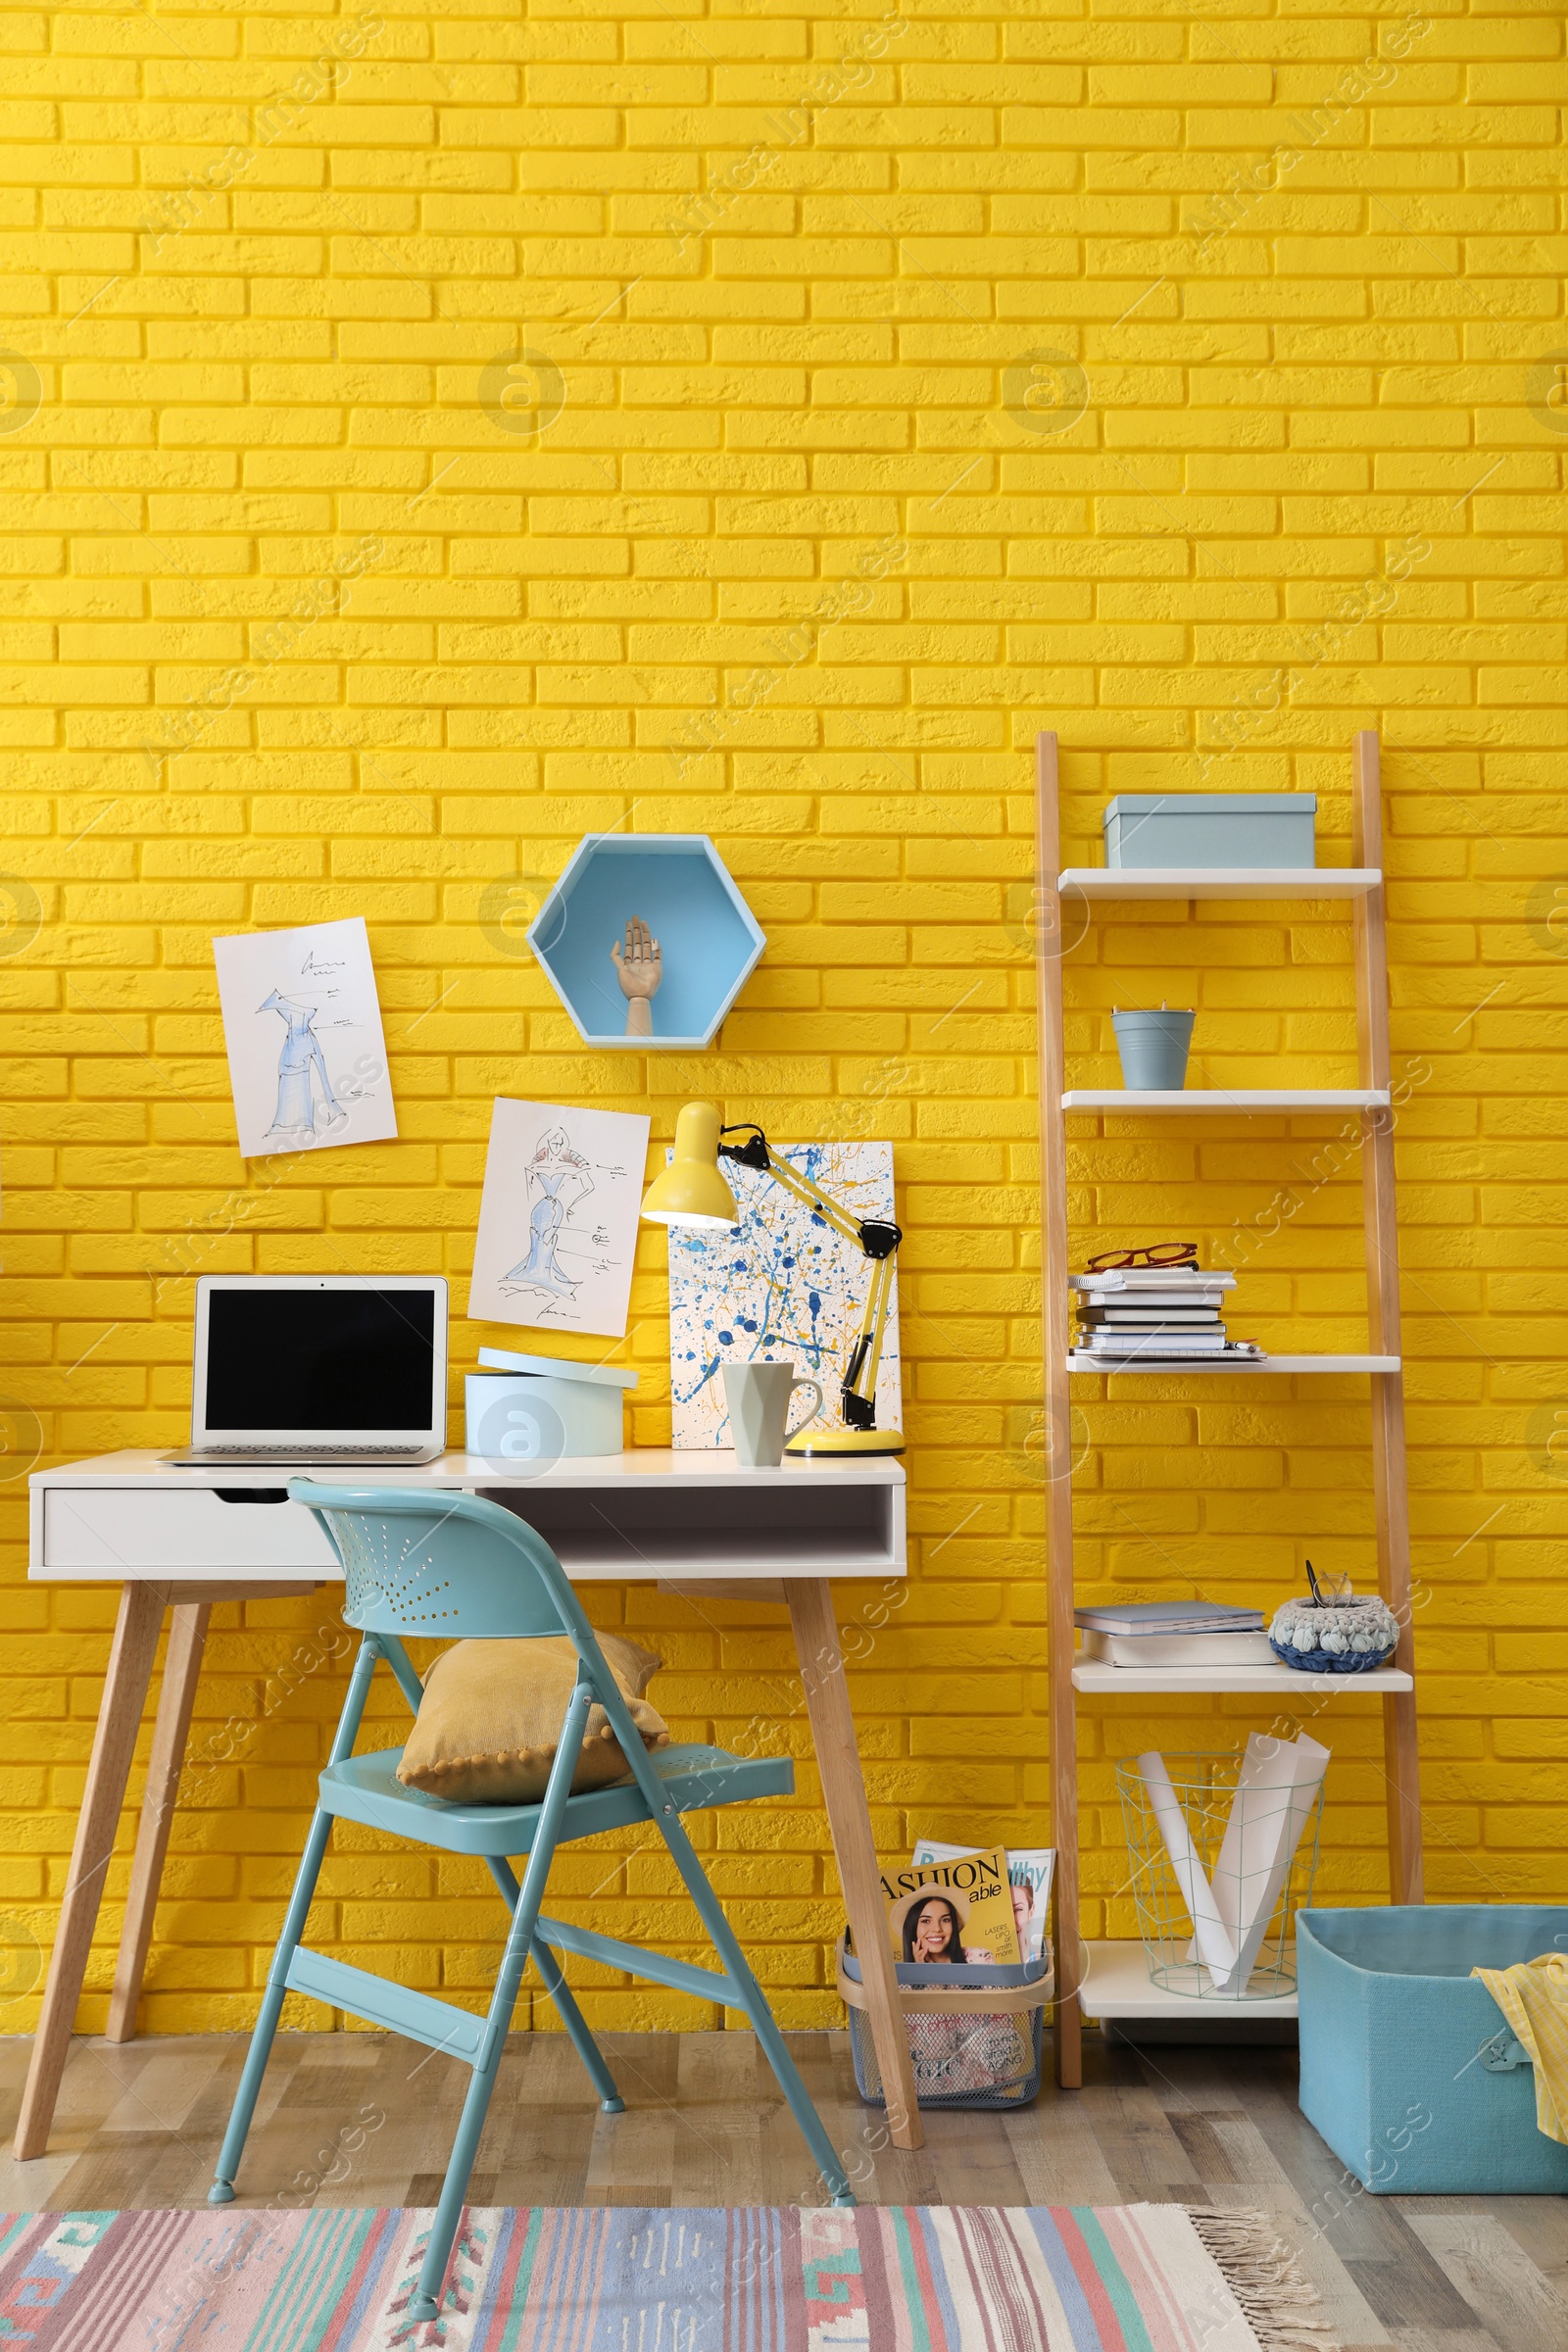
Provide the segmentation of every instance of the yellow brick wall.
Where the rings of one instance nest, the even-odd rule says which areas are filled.
[[[3,1308],[8,1435],[0,1699],[0,2031],[30,2024],[87,1752],[114,1594],[24,1584],[24,1470],[186,1429],[191,1276],[203,1270],[448,1270],[461,1310],[495,1092],[649,1109],[658,1148],[694,1091],[792,1136],[891,1135],[900,1176],[913,1584],[900,1606],[846,1592],[864,1637],[854,1688],[879,1837],[1043,1838],[1047,1797],[1029,893],[1032,738],[1058,729],[1074,858],[1113,789],[1315,789],[1323,856],[1347,858],[1351,731],[1385,734],[1422,1728],[1431,1887],[1446,1898],[1563,1894],[1562,1334],[1563,658],[1565,653],[1562,21],[1541,6],[973,6],[421,5],[315,18],[273,5],[109,9],[83,4],[0,17],[4,751]],[[1085,1588],[1284,1597],[1304,1557],[1367,1574],[1371,1496],[1364,1383],[1080,1388]],[[276,1602],[219,1613],[148,1984],[155,2028],[234,2028],[249,2018],[342,1684],[329,1610]],[[1358,1185],[1313,1172],[1333,1126],[1074,1124],[1070,1180],[1077,1243],[1192,1234],[1242,1267],[1237,1327],[1276,1346],[1355,1346],[1364,1336]],[[585,1052],[520,942],[520,920],[584,830],[709,831],[768,933],[768,951],[710,1054],[637,1060]],[[1353,1077],[1348,925],[1335,910],[1120,908],[1071,954],[1068,1039],[1079,1079],[1113,1080],[1112,1003],[1194,1002],[1201,1069],[1240,1084]],[[355,913],[370,925],[402,1137],[298,1163],[236,1156],[210,936]],[[662,1700],[683,1734],[722,1736],[765,1712],[801,1760],[798,1798],[709,1824],[716,1879],[788,2022],[822,2021],[837,1902],[786,1636],[767,1610],[680,1604],[640,1587],[594,1603],[665,1651]],[[317,1941],[480,2000],[497,1918],[478,1875],[346,1834],[323,1877]],[[1125,1878],[1109,1760],[1143,1745],[1230,1745],[1259,1711],[1198,1700],[1084,1710],[1090,1932]],[[1377,1720],[1366,1700],[1336,1706],[1321,1888],[1375,1901],[1386,1886]],[[561,1867],[597,1918],[691,1946],[668,1869],[618,1847]],[[662,1241],[648,1238],[632,1302],[640,1442],[666,1430]],[[693,2022],[695,2004],[605,1988],[606,2022]],[[80,2021],[101,2028],[111,1961],[105,1934]],[[455,1322],[456,1374],[501,1332]]]

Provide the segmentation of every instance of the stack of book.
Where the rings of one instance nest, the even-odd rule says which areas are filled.
[[[1138,1268],[1069,1276],[1077,1321],[1073,1351],[1098,1363],[1146,1366],[1157,1362],[1262,1362],[1266,1354],[1255,1344],[1228,1339],[1221,1311],[1225,1293],[1236,1286],[1234,1273],[1210,1273],[1185,1266],[1173,1268]]]
[[[1117,1667],[1151,1669],[1266,1665],[1277,1664],[1260,1610],[1200,1600],[1085,1606],[1074,1610],[1075,1625],[1080,1629],[1082,1659]]]

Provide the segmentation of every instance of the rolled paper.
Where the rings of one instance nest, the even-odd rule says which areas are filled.
[[[1240,1998],[1245,1992],[1330,1757],[1330,1751],[1303,1734],[1294,1743],[1254,1733],[1249,1740],[1214,1873],[1213,1891],[1217,1912],[1233,1951],[1233,1965],[1214,1990]]]
[[[1177,1882],[1194,1926],[1197,1951],[1216,1984],[1232,1976],[1237,1960],[1236,1945],[1217,1906],[1201,1862],[1193,1846],[1185,1815],[1176,1796],[1162,1756],[1151,1750],[1136,1759],[1148,1797],[1156,1818]]]

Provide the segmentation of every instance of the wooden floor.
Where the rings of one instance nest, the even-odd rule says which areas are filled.
[[[878,2114],[858,2102],[843,2034],[791,2035],[804,2076],[865,2201],[908,2203],[1113,2203],[1159,2199],[1267,2210],[1324,2298],[1325,2316],[1346,2352],[1377,2346],[1423,2352],[1568,2352],[1568,2198],[1412,2199],[1364,2195],[1298,2112],[1294,2049],[1109,2045],[1088,2036],[1085,2089],[1060,2095],[1048,2083],[1034,2107],[1013,2116],[930,2113],[925,2150],[909,2156],[882,2147]],[[679,2205],[821,2202],[820,2183],[749,2034],[606,2036],[627,2112],[601,2115],[568,2042],[556,2033],[513,2037],[469,2191],[475,2203]],[[245,2048],[239,2037],[205,2036],[74,2045],[48,2156],[23,2167],[8,2154],[29,2045],[0,2041],[0,2209],[194,2206],[203,2203]],[[241,2176],[241,2205],[424,2205],[434,2202],[468,2071],[394,2036],[367,2034],[279,2037]]]

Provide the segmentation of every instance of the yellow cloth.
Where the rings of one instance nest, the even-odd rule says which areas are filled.
[[[1470,1973],[1484,1983],[1532,2059],[1536,2079],[1538,2130],[1555,2141],[1568,2145],[1568,1954],[1553,1952],[1500,1971],[1476,1968]]]

